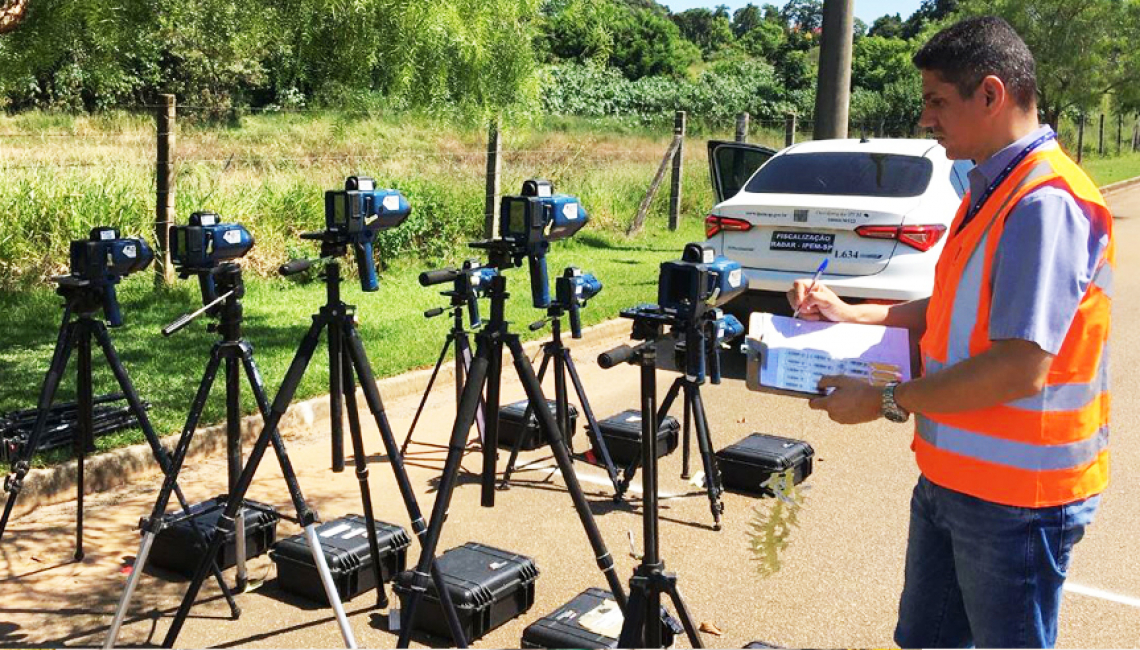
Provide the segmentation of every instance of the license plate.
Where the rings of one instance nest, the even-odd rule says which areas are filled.
[[[835,233],[794,232],[778,231],[773,233],[770,243],[770,250],[794,251],[820,253],[830,253],[833,249]]]

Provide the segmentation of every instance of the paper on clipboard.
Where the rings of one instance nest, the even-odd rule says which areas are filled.
[[[746,385],[753,390],[811,396],[821,394],[817,387],[820,378],[826,375],[847,375],[863,379],[875,385],[884,385],[891,381],[908,381],[911,377],[909,332],[903,328],[859,324],[809,321],[758,312],[751,314],[745,348],[748,359]]]

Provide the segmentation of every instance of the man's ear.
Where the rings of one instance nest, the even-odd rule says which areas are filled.
[[[1007,90],[1003,81],[998,76],[990,75],[984,78],[981,83],[977,92],[981,92],[984,105],[989,112],[996,112],[1004,106],[1008,97]]]

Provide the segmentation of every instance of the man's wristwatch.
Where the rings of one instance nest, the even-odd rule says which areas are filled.
[[[907,422],[910,414],[899,406],[895,399],[895,391],[900,382],[894,381],[887,384],[883,389],[881,399],[881,411],[883,416],[889,421],[899,423]]]

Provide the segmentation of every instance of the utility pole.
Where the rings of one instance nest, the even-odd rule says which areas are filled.
[[[853,0],[824,0],[822,34],[817,92],[815,104],[815,139],[847,138],[848,126],[853,38]]]

